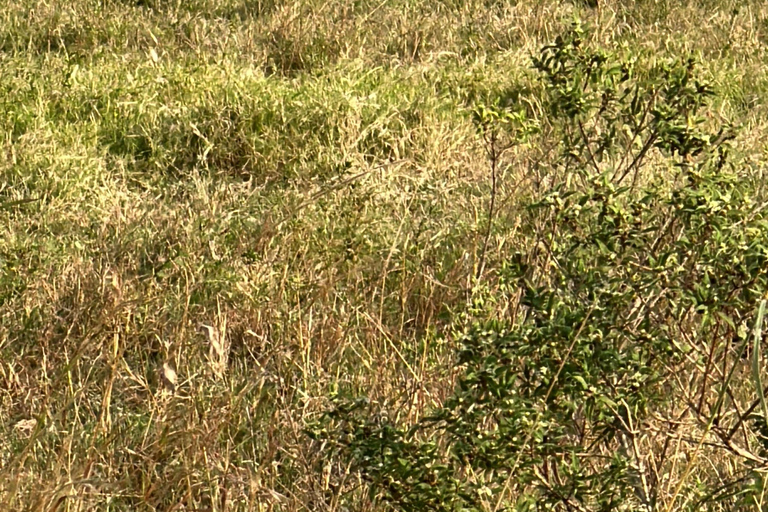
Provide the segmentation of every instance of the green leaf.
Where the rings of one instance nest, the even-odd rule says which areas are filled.
[[[753,352],[752,353],[753,357],[752,366],[753,378],[760,402],[764,418],[768,419],[768,408],[764,394],[761,378],[761,372],[760,363],[761,355],[760,344],[762,336],[762,328],[766,305],[766,301],[764,298],[760,303],[754,330]]]

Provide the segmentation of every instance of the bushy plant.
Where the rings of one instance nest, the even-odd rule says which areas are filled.
[[[337,404],[315,431],[347,458],[370,485],[372,495],[400,511],[541,510],[588,511],[729,508],[753,504],[763,487],[757,470],[765,461],[763,429],[760,339],[762,318],[754,318],[767,289],[768,223],[751,187],[728,157],[729,128],[712,128],[703,115],[713,88],[697,76],[694,58],[650,65],[606,51],[590,48],[578,25],[533,58],[545,94],[541,133],[557,143],[530,171],[535,183],[520,224],[524,233],[517,254],[496,271],[502,292],[513,298],[508,320],[474,325],[458,343],[456,362],[462,369],[450,398],[413,425],[401,425],[385,407],[374,408],[368,401],[336,398]],[[678,427],[685,420],[695,425],[698,438],[682,440]],[[730,480],[717,471],[718,464],[739,466]],[[699,464],[702,446],[721,458]]]

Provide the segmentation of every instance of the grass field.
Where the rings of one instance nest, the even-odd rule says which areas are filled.
[[[516,152],[498,177],[492,226],[488,214],[492,185],[487,147],[472,118],[476,106],[521,90],[537,91],[530,58],[578,18],[590,29],[591,43],[652,60],[694,54],[716,94],[707,116],[737,125],[736,156],[759,179],[768,161],[768,6],[758,0],[604,1],[595,9],[577,1],[431,0],[8,0],[0,15],[0,510],[317,511],[384,510],[345,462],[328,456],[304,431],[328,406],[328,397],[340,389],[386,403],[410,396],[402,421],[411,421],[443,402],[455,377],[452,344],[471,322],[504,317],[507,306],[495,270],[513,254],[521,220],[517,200],[526,195],[526,151]],[[689,505],[671,483],[657,510],[677,510]]]

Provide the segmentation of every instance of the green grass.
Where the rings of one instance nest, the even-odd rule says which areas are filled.
[[[472,109],[480,103],[536,88],[529,56],[578,16],[593,28],[597,42],[654,59],[695,52],[720,96],[710,116],[739,124],[738,153],[760,176],[765,166],[768,92],[768,9],[760,1],[604,2],[595,10],[576,2],[298,0],[150,1],[136,0],[11,0],[0,14],[0,474],[0,510],[128,510],[378,510],[342,462],[325,458],[303,431],[337,389],[357,390],[381,401],[397,401],[405,391],[415,399],[403,415],[418,416],[451,390],[451,340],[472,316],[471,290],[480,284],[492,297],[498,282],[491,269],[475,282],[486,227],[490,180],[485,149],[472,121]],[[514,248],[520,179],[532,150],[513,155],[499,190],[500,208],[492,230],[485,268],[494,269]],[[215,327],[230,344],[225,375],[215,376],[201,323]],[[179,377],[174,392],[164,391],[160,375],[164,362],[175,367]],[[490,308],[490,316],[504,316],[504,303]]]

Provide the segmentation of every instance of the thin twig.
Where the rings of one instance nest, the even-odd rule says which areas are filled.
[[[491,169],[491,195],[488,213],[488,222],[475,279],[479,281],[484,271],[487,252],[488,247],[493,225],[493,221],[495,213],[495,206],[497,191],[497,172],[498,160],[501,153],[496,146],[497,138],[497,134],[495,130],[490,133],[490,139],[484,137],[488,146],[487,150],[490,159]]]

